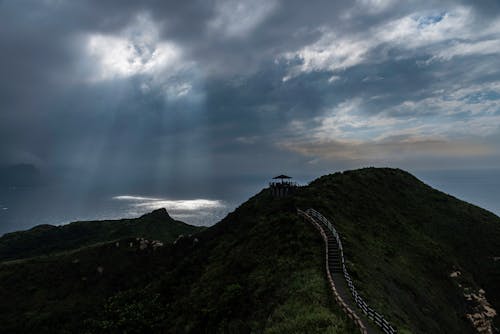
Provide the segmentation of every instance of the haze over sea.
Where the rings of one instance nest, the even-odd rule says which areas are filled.
[[[331,172],[369,166],[397,167],[408,170],[433,186],[499,214],[500,126],[500,1],[417,1],[401,2],[385,0],[318,1],[246,0],[195,1],[0,1],[0,233],[28,228],[37,224],[61,224],[76,220],[104,219],[136,216],[164,205],[173,216],[194,224],[210,225],[268,184],[269,178],[283,172],[304,183]]]
[[[268,180],[258,177],[247,177],[237,181],[232,180],[233,186],[228,188],[226,192],[212,194],[202,193],[197,196],[187,198],[185,194],[180,197],[169,191],[150,193],[124,193],[95,189],[79,189],[69,185],[0,189],[0,235],[12,231],[27,229],[40,224],[50,224],[57,225],[80,220],[94,220],[128,218],[135,217],[164,206],[174,218],[196,225],[212,226],[244,201],[265,187]],[[410,171],[416,176],[433,187],[456,197],[484,208],[500,216],[500,170],[494,169],[486,170],[468,170]],[[297,176],[298,181],[304,185],[316,176]]]

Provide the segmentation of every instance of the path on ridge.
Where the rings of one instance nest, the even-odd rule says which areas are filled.
[[[298,210],[298,214],[311,222],[321,233],[326,244],[326,255],[327,275],[335,298],[346,313],[355,323],[362,333],[371,334],[379,334],[381,333],[394,334],[398,333],[381,314],[370,308],[356,290],[346,268],[340,236],[331,222],[318,212],[312,209],[305,210],[307,211]]]
[[[334,236],[327,228],[320,224],[320,225],[328,239],[328,251],[330,271],[332,278],[338,293],[343,300],[359,317],[365,327],[368,334],[380,334],[381,332],[372,321],[369,320],[362,312],[358,311],[357,306],[352,296],[346,281],[343,275],[340,253]]]

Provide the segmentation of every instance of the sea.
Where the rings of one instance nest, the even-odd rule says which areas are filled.
[[[59,225],[75,221],[115,219],[137,217],[158,208],[165,207],[172,217],[195,225],[210,226],[216,223],[243,202],[265,187],[268,181],[253,177],[251,182],[244,180],[239,187],[236,180],[230,181],[235,183],[229,192],[216,196],[196,195],[178,198],[168,193],[121,193],[108,190],[102,191],[82,192],[70,186],[59,185],[31,188],[13,187],[0,190],[0,235],[14,231],[28,229],[36,225],[45,224]],[[488,210],[500,216],[500,169],[491,169],[487,170],[446,170],[432,171],[420,170],[410,171],[422,181],[439,190]],[[305,183],[312,180],[304,177],[299,182]]]

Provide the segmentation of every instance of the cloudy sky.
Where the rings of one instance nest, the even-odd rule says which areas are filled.
[[[33,0],[0,0],[0,166],[33,165],[47,181],[102,185],[127,192],[154,191],[164,187],[188,197],[189,192],[216,196],[221,186],[244,178],[251,180],[281,172],[307,176],[342,169],[369,166],[385,166],[429,170],[500,168],[500,3],[496,0],[458,1],[407,1],[383,0],[316,1],[270,0],[241,1]]]

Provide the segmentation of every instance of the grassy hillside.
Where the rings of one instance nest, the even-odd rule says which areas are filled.
[[[45,225],[40,225],[26,231],[15,232],[6,234],[0,237],[0,261],[16,259],[49,254],[59,251],[65,251],[104,242],[131,237],[143,237],[172,243],[180,234],[191,234],[203,228],[186,224],[171,218],[165,209],[159,209],[135,219],[128,219],[101,221],[90,221],[76,222],[61,226]]]
[[[320,177],[296,195],[296,205],[300,207],[314,207],[334,222],[342,236],[350,272],[367,301],[387,316],[404,332],[421,333],[464,333],[471,332],[470,322],[465,318],[465,313],[471,313],[477,305],[465,299],[464,293],[478,292],[480,288],[486,290],[486,297],[496,310],[500,310],[500,261],[494,261],[500,254],[500,218],[485,210],[433,189],[402,170],[369,168]],[[457,278],[450,277],[451,272],[461,272]]]
[[[0,265],[0,300],[9,300],[0,309],[0,325],[9,333],[38,333],[69,332],[142,333],[146,332],[185,333],[355,333],[353,326],[332,301],[324,274],[324,249],[320,237],[313,227],[302,222],[297,218],[293,206],[286,202],[274,202],[267,192],[263,192],[246,203],[214,227],[156,249],[140,250],[134,238],[130,248],[130,240],[121,241],[118,247],[114,243],[90,248],[73,253]]]
[[[371,168],[323,176],[300,190],[292,197],[276,200],[267,189],[253,197],[215,226],[155,249],[151,245],[141,250],[140,241],[133,239],[82,248],[76,251],[0,265],[0,332],[39,333],[65,332],[106,333],[353,333],[357,332],[331,299],[324,272],[324,247],[315,229],[298,219],[294,209],[313,207],[334,221],[342,236],[349,269],[357,286],[369,304],[385,315],[403,333],[474,333],[471,323],[466,317],[466,313],[477,313],[480,305],[466,294],[482,295],[479,290],[484,288],[486,298],[496,310],[500,309],[500,218],[486,211],[430,188],[406,172],[400,170]]]

